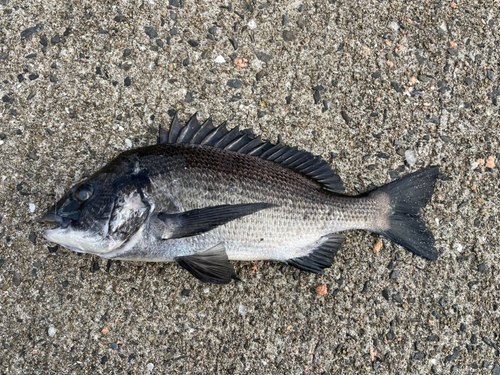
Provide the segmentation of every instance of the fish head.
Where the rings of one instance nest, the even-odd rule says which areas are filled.
[[[47,240],[61,245],[76,252],[89,253],[104,256],[108,253],[119,250],[138,237],[138,233],[142,231],[152,210],[152,205],[148,200],[148,189],[151,183],[146,175],[135,170],[125,169],[128,173],[123,173],[125,168],[112,168],[107,166],[89,178],[75,185],[52,207],[45,214],[41,219],[47,223],[58,224],[56,228],[46,230],[43,235]]]

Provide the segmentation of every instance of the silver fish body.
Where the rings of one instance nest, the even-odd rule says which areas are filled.
[[[166,262],[175,261],[202,281],[223,284],[236,277],[228,260],[278,260],[309,272],[319,272],[330,265],[345,237],[337,232],[353,229],[363,229],[382,234],[419,255],[434,260],[437,256],[432,235],[419,216],[419,211],[431,197],[438,171],[437,167],[427,168],[359,197],[342,196],[343,183],[324,161],[306,152],[282,145],[273,145],[251,137],[237,129],[228,132],[223,125],[215,129],[209,121],[199,125],[194,116],[186,126],[181,126],[175,117],[169,133],[160,131],[159,144],[124,152],[91,177],[75,186],[45,215],[46,221],[59,223],[60,227],[45,232],[45,238],[74,250],[113,259]]]

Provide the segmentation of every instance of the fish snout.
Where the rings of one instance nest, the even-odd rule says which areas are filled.
[[[74,221],[72,217],[70,216],[66,216],[64,217],[60,215],[56,212],[56,207],[54,206],[46,212],[42,217],[42,219],[45,223],[50,224],[58,224],[63,228],[67,228],[72,221]]]

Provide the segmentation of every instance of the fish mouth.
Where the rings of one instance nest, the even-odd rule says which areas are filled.
[[[53,207],[42,216],[41,220],[45,223],[55,225],[53,228],[45,230],[43,233],[43,237],[47,240],[58,244],[70,250],[81,253],[101,254],[101,252],[97,250],[95,246],[107,238],[111,218],[105,218],[104,229],[103,233],[99,235],[94,234],[90,231],[80,228],[79,221],[74,219],[72,214],[67,217],[56,213],[54,207]]]
[[[60,228],[64,229],[68,227],[74,220],[68,217],[64,217],[57,214],[54,209],[51,209],[42,216],[42,221],[43,221],[47,224],[58,224]]]

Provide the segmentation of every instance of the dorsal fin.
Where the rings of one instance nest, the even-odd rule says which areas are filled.
[[[320,184],[324,190],[338,193],[342,193],[344,189],[343,183],[339,176],[333,172],[329,164],[320,158],[306,151],[299,150],[295,147],[286,146],[282,144],[274,144],[260,140],[260,136],[254,138],[251,130],[240,131],[238,126],[228,131],[225,122],[215,128],[210,117],[201,126],[197,119],[197,114],[194,114],[185,126],[181,126],[176,112],[172,120],[170,131],[166,132],[160,126],[158,143],[187,143],[204,145],[258,157],[270,161],[275,162],[306,176]]]

